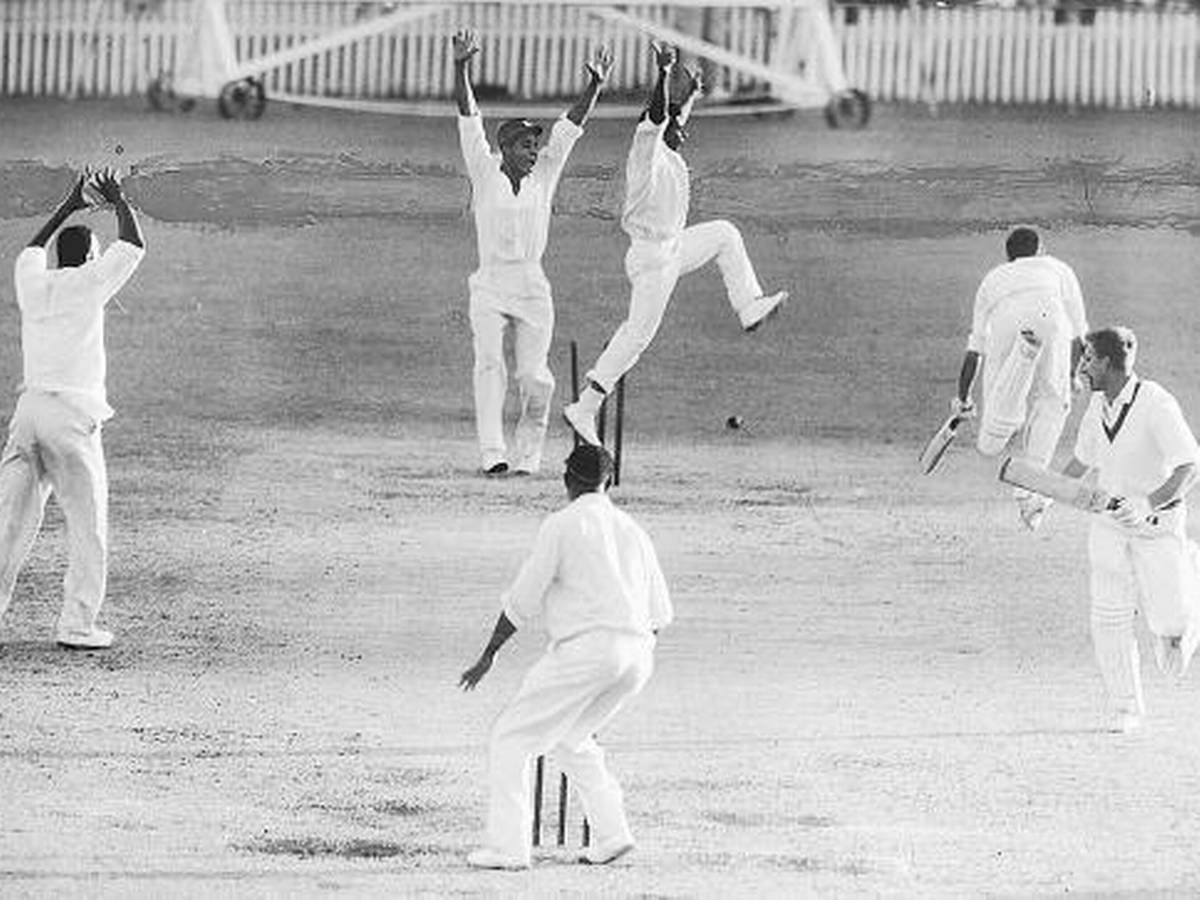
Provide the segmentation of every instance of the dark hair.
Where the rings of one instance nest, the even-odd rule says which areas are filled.
[[[92,232],[87,226],[75,225],[62,229],[57,238],[56,247],[59,265],[71,267],[82,265],[87,259],[88,254],[91,248]]]
[[[1090,332],[1085,337],[1086,343],[1090,345],[1096,357],[1109,359],[1112,366],[1126,372],[1136,352],[1137,341],[1134,332],[1126,326],[1112,326]]]
[[[612,456],[605,448],[590,444],[582,443],[574,449],[565,461],[566,470],[564,477],[587,490],[594,490],[610,481],[614,474],[615,466]]]
[[[1009,235],[1005,245],[1007,256],[1010,261],[1023,257],[1033,256],[1037,254],[1040,244],[1040,239],[1036,231],[1030,228],[1022,227],[1014,229]]]

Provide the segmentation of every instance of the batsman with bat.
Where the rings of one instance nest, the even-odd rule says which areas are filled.
[[[1061,474],[1077,480],[1094,471],[1097,488],[1110,498],[1092,519],[1087,546],[1090,563],[1091,627],[1095,656],[1106,686],[1112,714],[1111,730],[1125,732],[1138,728],[1145,710],[1134,621],[1140,611],[1151,634],[1158,667],[1165,673],[1183,676],[1200,640],[1200,550],[1186,535],[1185,495],[1196,482],[1200,448],[1175,399],[1162,385],[1135,375],[1136,336],[1127,327],[1111,327],[1087,334],[1078,374],[1093,393],[1080,424],[1073,457]]]
[[[976,411],[970,394],[983,360],[983,408],[978,427],[977,448],[986,456],[1000,455],[1017,438],[1021,445],[1019,455],[1042,467],[1049,466],[1070,410],[1071,376],[1079,357],[1087,324],[1079,281],[1068,264],[1044,252],[1039,235],[1030,228],[1015,228],[1006,239],[1007,262],[992,268],[983,278],[975,297],[971,329],[959,376],[957,395],[951,400],[953,429]],[[1050,502],[1045,497],[1020,489],[1014,491],[1022,523],[1031,530],[1037,529]]]

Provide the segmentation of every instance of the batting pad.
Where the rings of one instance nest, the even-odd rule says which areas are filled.
[[[1027,399],[1042,350],[1042,344],[1034,345],[1019,337],[998,372],[985,400],[977,441],[978,451],[990,457],[1002,452],[1013,435],[1025,423]]]

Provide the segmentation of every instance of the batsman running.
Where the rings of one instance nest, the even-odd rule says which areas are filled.
[[[972,323],[958,381],[958,393],[950,403],[954,416],[972,416],[976,408],[970,396],[983,358],[983,409],[978,428],[977,447],[984,456],[1000,456],[1016,437],[1020,445],[1014,454],[1046,468],[1050,464],[1070,409],[1072,375],[1082,351],[1087,325],[1080,283],[1070,265],[1044,252],[1040,236],[1032,228],[1015,228],[1006,239],[1007,262],[994,267],[984,276],[975,296]],[[1051,501],[1029,491],[1013,489],[1021,522],[1030,530],[1037,530]]]
[[[624,264],[631,286],[628,314],[587,376],[587,385],[577,401],[564,407],[564,418],[582,440],[599,445],[595,419],[607,394],[640,357],[657,332],[678,279],[715,259],[720,269],[729,301],[746,332],[753,332],[787,300],[787,290],[765,296],[736,225],[722,219],[685,227],[689,209],[690,175],[680,151],[688,137],[684,128],[703,85],[698,71],[688,72],[686,92],[681,103],[670,102],[670,84],[676,61],[675,49],[657,42],[652,46],[658,74],[649,103],[638,122],[626,166],[626,192],[621,226],[631,239]]]
[[[539,146],[543,127],[523,118],[504,121],[496,132],[497,154],[489,146],[470,79],[470,62],[480,49],[475,33],[466,29],[452,36],[460,145],[472,189],[472,203],[478,242],[479,266],[469,279],[469,315],[474,338],[474,395],[477,431],[483,472],[494,477],[512,472],[527,475],[539,471],[555,382],[547,361],[554,323],[552,293],[541,262],[547,241],[553,196],[569,155],[607,79],[613,63],[609,49],[600,47],[587,65],[588,83],[577,102],[553,124],[546,146]],[[504,350],[504,331],[511,327],[520,405],[511,460],[505,443],[503,409],[508,386]]]

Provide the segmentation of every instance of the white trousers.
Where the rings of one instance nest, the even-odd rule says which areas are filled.
[[[646,683],[652,673],[654,638],[604,630],[594,630],[551,646],[543,657],[530,668],[517,693],[499,715],[491,731],[489,747],[489,798],[485,845],[508,858],[528,861],[531,855],[532,815],[531,760],[549,751],[576,790],[597,845],[631,839],[620,786],[609,771],[595,736]]]
[[[657,332],[678,279],[715,259],[719,267],[730,304],[736,312],[763,293],[739,230],[730,222],[721,220],[689,226],[677,239],[662,242],[632,241],[625,260],[626,273],[631,283],[631,293],[628,314],[587,376],[607,392],[638,360]]]
[[[555,322],[550,287],[539,264],[485,268],[470,276],[470,313],[475,357],[473,379],[476,422],[482,465],[485,469],[498,463],[511,461],[516,468],[535,473],[540,467],[555,383],[547,361]],[[520,409],[514,435],[514,450],[511,460],[505,443],[503,413],[509,382],[504,349],[505,331],[513,331],[513,348]]]
[[[1140,610],[1149,631],[1156,637],[1182,636],[1200,618],[1200,580],[1185,529],[1186,511],[1182,505],[1160,516],[1164,522],[1162,533],[1154,537],[1140,536],[1101,516],[1095,516],[1089,532],[1088,550],[1090,562],[1091,626],[1095,654],[1112,706],[1120,712],[1141,713],[1144,709],[1139,657],[1134,622]]]
[[[64,583],[64,600],[57,628],[59,637],[86,636],[93,628],[105,595],[107,564],[107,478],[99,422],[59,396],[38,391],[25,391],[20,397],[9,427],[9,436],[0,459],[0,617],[10,604],[16,579],[38,533],[47,500],[53,492],[65,518],[68,543],[68,562]]]

